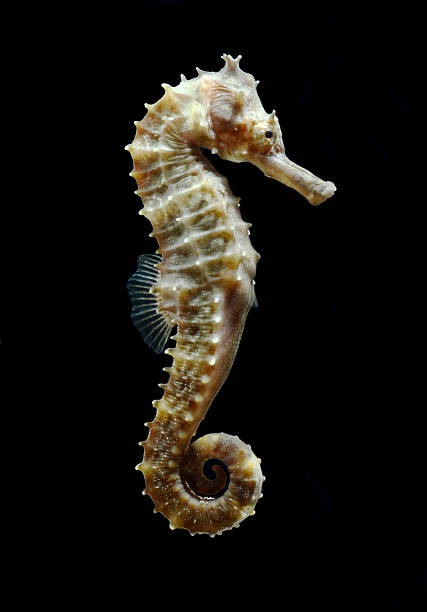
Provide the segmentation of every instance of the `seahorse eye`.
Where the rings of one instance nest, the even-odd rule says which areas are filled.
[[[269,130],[265,132],[265,137],[267,138],[271,138],[273,136],[273,132]]]

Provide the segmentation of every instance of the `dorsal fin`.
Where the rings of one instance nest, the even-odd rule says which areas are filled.
[[[174,325],[164,314],[158,311],[158,299],[151,291],[153,285],[157,282],[159,275],[159,271],[156,265],[162,262],[162,256],[155,254],[146,254],[138,256],[138,266],[136,271],[129,279],[127,286],[132,305],[131,318],[135,326],[149,347],[157,353],[161,353],[163,351]]]

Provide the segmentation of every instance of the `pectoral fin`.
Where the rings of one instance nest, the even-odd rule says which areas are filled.
[[[160,264],[163,258],[159,255],[153,254],[139,255],[137,271],[129,278],[127,286],[132,305],[131,318],[135,326],[149,347],[157,353],[161,353],[163,351],[174,325],[170,321],[164,314],[158,311],[158,300],[156,296],[151,290],[153,286],[157,281],[159,276],[159,271],[155,264]]]

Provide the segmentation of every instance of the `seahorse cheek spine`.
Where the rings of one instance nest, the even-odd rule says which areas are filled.
[[[260,497],[263,478],[260,462],[249,447],[236,437],[221,433],[203,436],[189,446],[199,424],[230,371],[240,340],[248,312],[254,300],[254,276],[259,256],[249,243],[249,225],[241,219],[238,199],[231,192],[227,182],[201,153],[200,145],[234,161],[251,161],[264,170],[269,167],[264,157],[274,152],[281,155],[279,172],[285,173],[288,184],[292,184],[294,169],[287,164],[276,115],[266,115],[255,91],[256,83],[252,76],[239,70],[239,61],[224,55],[225,67],[217,73],[199,71],[199,76],[188,81],[184,77],[176,88],[164,84],[165,94],[156,104],[146,105],[148,112],[142,122],[136,122],[137,131],[134,141],[128,148],[134,161],[133,176],[138,184],[137,194],[145,201],[142,213],[150,220],[162,260],[150,267],[153,260],[146,256],[133,282],[141,284],[141,299],[148,303],[155,298],[156,312],[148,305],[148,317],[163,317],[157,324],[162,331],[177,325],[176,346],[165,351],[174,358],[172,365],[165,369],[169,375],[169,381],[162,385],[164,395],[153,403],[156,409],[155,419],[150,423],[148,439],[140,444],[144,447],[144,460],[137,468],[143,472],[146,482],[146,492],[152,497],[156,509],[169,519],[171,528],[185,528],[191,533],[206,533],[214,535],[239,524],[247,516],[253,514],[255,505]],[[325,183],[294,164],[303,174],[303,188],[308,193],[324,188]],[[203,466],[208,459],[217,459],[227,467],[229,477],[228,488],[226,475],[221,467],[215,465],[216,480],[210,480],[203,474]],[[148,295],[145,284],[148,279],[155,279]]]

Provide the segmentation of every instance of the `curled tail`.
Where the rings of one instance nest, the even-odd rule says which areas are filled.
[[[159,511],[169,519],[171,529],[180,528],[186,529],[193,535],[197,533],[206,533],[213,536],[233,527],[237,527],[242,520],[255,513],[254,508],[261,495],[261,489],[264,478],[260,468],[260,461],[248,446],[237,437],[223,433],[206,435],[193,442],[184,454],[179,457],[161,450],[164,440],[168,437],[165,431],[160,428],[157,434],[151,433],[159,428],[155,427],[150,430],[150,437],[143,444],[146,450],[143,462],[136,467],[143,472],[146,482],[145,492],[151,496],[155,505],[155,512]],[[217,478],[208,479],[203,470],[210,460],[220,461],[225,467],[226,471],[219,465],[212,465]]]

